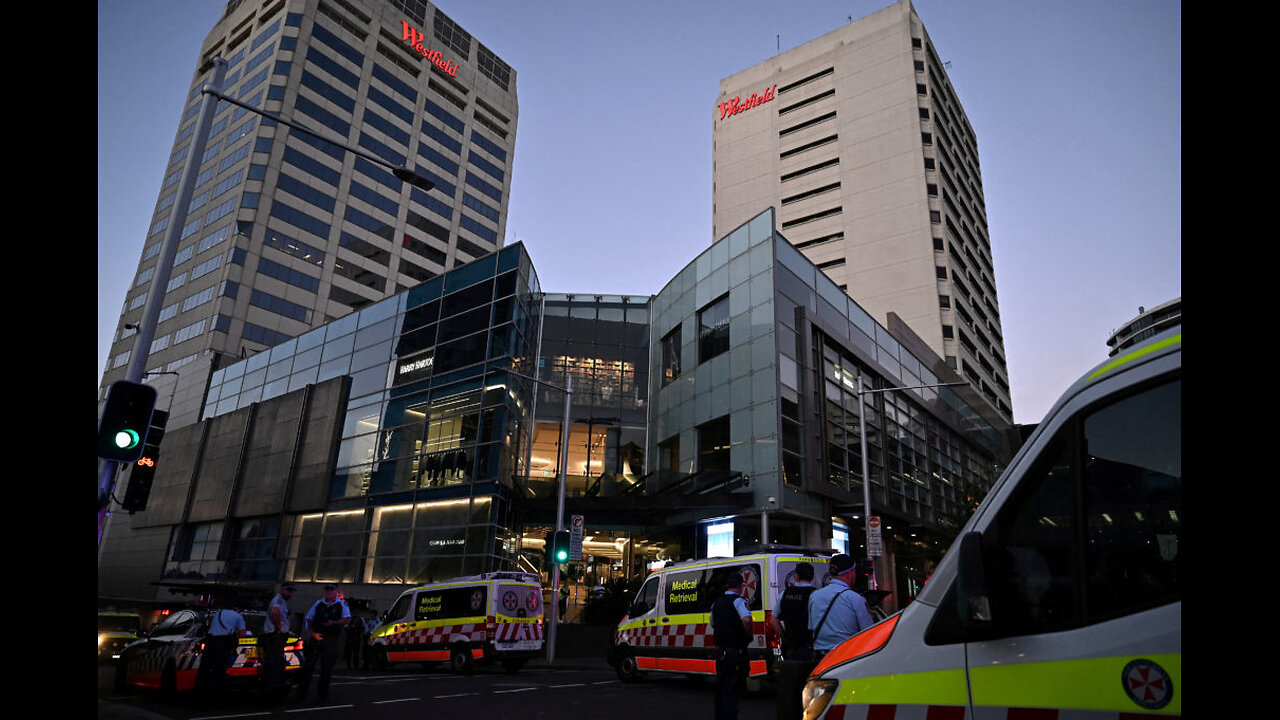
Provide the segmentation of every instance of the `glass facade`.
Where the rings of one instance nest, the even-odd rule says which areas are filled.
[[[532,365],[541,323],[540,287],[523,245],[513,245],[214,373],[206,404],[205,417],[217,417],[332,378],[349,376],[345,414],[324,508],[293,516],[285,577],[290,580],[383,583],[417,582],[507,567],[512,556],[510,496],[529,436],[532,393],[529,382],[510,372],[527,373]]]
[[[725,470],[750,477],[749,487],[732,491],[750,496],[749,507],[769,509],[767,524],[759,509],[735,514],[738,549],[763,540],[816,546],[830,542],[836,525],[862,528],[862,431],[865,426],[873,511],[887,521],[919,526],[943,536],[954,533],[990,487],[1008,453],[999,416],[974,395],[962,396],[949,388],[927,387],[958,379],[904,326],[893,331],[877,322],[776,231],[771,209],[714,243],[654,297],[652,361],[663,369],[652,385],[650,452],[666,478],[651,483],[655,487]],[[799,518],[837,517],[830,525]],[[851,539],[855,554],[864,541],[860,532]],[[857,388],[860,380],[865,388],[861,412]]]
[[[861,555],[862,433],[865,428],[873,511],[883,518],[888,548],[903,576],[899,597],[911,598],[931,567],[932,549],[893,535],[894,526],[919,528],[947,541],[987,490],[1008,455],[999,423],[981,401],[945,388],[902,388],[952,381],[945,364],[903,328],[888,329],[872,319],[775,230],[773,212],[768,210],[708,248],[652,297],[543,293],[524,246],[514,244],[213,373],[204,406],[204,423],[172,440],[176,458],[159,474],[153,514],[134,522],[170,531],[164,577],[226,581],[281,580],[357,584],[374,597],[398,586],[499,569],[539,569],[541,537],[555,522],[559,467],[566,462],[566,512],[587,517],[585,565],[596,578],[629,578],[653,562],[743,551],[765,542],[821,547],[836,542]]]
[[[569,413],[567,493],[571,495],[611,495],[628,489],[645,474],[645,431],[648,419],[650,325],[648,297],[548,294],[543,299],[543,325],[537,372],[538,378],[559,388],[571,383],[573,398]],[[563,395],[558,389],[544,385],[538,388],[535,434],[528,463],[528,493],[535,498],[551,490],[559,463],[561,427],[564,418]]]

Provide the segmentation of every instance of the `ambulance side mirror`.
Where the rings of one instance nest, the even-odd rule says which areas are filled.
[[[962,626],[969,629],[990,628],[994,620],[991,610],[991,599],[988,587],[985,558],[981,533],[974,531],[966,534],[961,538],[958,575],[958,582],[956,598]]]

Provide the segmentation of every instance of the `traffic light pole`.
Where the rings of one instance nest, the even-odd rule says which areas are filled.
[[[180,241],[213,121],[218,102],[212,93],[204,93],[192,141],[180,179],[172,215],[167,227],[141,320],[138,325],[134,346],[124,380],[140,382],[143,376]],[[103,460],[100,464],[98,495],[98,540],[100,544],[118,470],[117,463]],[[205,88],[220,90],[224,82],[227,65],[225,60],[219,57],[212,60],[212,75]]]
[[[560,448],[559,487],[557,505],[556,532],[564,530],[564,513],[566,497],[568,458],[569,424],[572,394],[572,376],[566,373],[566,385],[564,389],[564,417],[562,425]],[[548,664],[554,664],[559,613],[560,564],[553,559],[552,600],[555,604],[548,633]]]
[[[556,526],[551,537],[557,532],[564,530],[564,516],[566,497],[568,458],[568,446],[572,397],[572,376],[566,373],[566,385],[562,387],[535,377],[507,369],[506,373],[564,392],[564,406],[560,444],[559,481]],[[549,664],[554,664],[558,621],[560,574],[559,569],[560,565],[552,556],[550,548],[546,548],[548,557],[552,559],[551,577],[552,581],[547,644],[548,652],[547,659]]]

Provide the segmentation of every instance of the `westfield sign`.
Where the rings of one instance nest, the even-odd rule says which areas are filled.
[[[754,93],[745,101],[739,96],[718,104],[721,121],[727,118],[773,100],[775,96],[776,84],[761,93]]]
[[[413,49],[442,70],[451,76],[456,76],[458,65],[444,59],[440,51],[430,49],[424,46],[425,35],[419,30],[409,25],[408,21],[402,21],[402,40]]]

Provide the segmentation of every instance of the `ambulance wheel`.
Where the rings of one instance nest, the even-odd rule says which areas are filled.
[[[754,677],[750,677],[746,679],[745,688],[746,692],[752,694],[757,694],[763,689],[763,682],[761,678]]]
[[[389,666],[386,648],[379,647],[371,650],[373,654],[370,664],[375,671],[386,671]]]
[[[502,666],[505,672],[509,674],[513,674],[517,672],[522,668],[526,661],[523,657],[518,659],[506,659],[502,660]]]
[[[450,666],[453,673],[462,674],[470,673],[472,669],[472,659],[469,650],[463,647],[454,647],[450,654]]]
[[[616,671],[620,681],[626,683],[631,683],[640,681],[643,677],[643,673],[639,670],[637,661],[633,653],[629,651],[622,651],[619,657]]]

